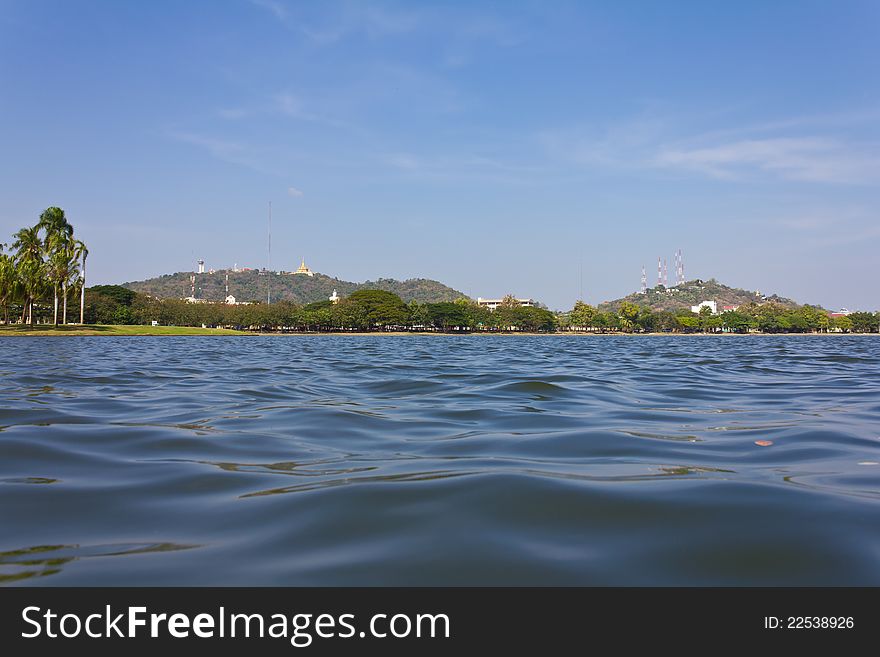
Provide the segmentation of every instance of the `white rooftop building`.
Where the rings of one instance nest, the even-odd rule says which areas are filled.
[[[699,304],[691,307],[691,311],[695,313],[699,314],[702,308],[709,308],[712,314],[717,314],[717,304],[715,300],[704,300]]]
[[[483,299],[482,297],[478,297],[477,302],[479,306],[485,307],[492,311],[504,303],[505,299]],[[515,300],[520,307],[530,307],[534,306],[534,300],[530,298],[523,299],[517,298]]]

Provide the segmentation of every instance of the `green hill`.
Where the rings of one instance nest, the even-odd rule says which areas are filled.
[[[620,299],[604,302],[598,306],[601,311],[617,311],[623,302],[629,302],[641,306],[649,307],[655,311],[674,311],[693,306],[703,301],[715,300],[720,313],[723,306],[738,306],[750,303],[761,303],[772,302],[785,307],[800,307],[796,301],[776,295],[764,295],[759,292],[730,287],[712,279],[705,281],[696,279],[675,287],[666,288],[661,285],[649,289],[644,293],[634,293]]]
[[[268,283],[273,301],[286,300],[302,304],[325,300],[336,290],[339,295],[344,297],[359,289],[379,289],[395,293],[407,303],[414,300],[424,303],[451,301],[466,295],[437,281],[419,278],[400,281],[393,279],[381,279],[359,283],[350,282],[316,273],[312,277],[300,275],[252,270],[246,271],[218,270],[213,273],[196,274],[196,297],[214,301],[222,301],[225,297],[225,282],[227,272],[229,276],[229,292],[239,301],[265,301]],[[146,280],[122,283],[123,287],[159,298],[183,298],[191,295],[191,272],[178,272]]]

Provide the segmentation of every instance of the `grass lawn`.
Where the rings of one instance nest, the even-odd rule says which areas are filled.
[[[181,335],[246,335],[246,332],[232,330],[194,327],[159,326],[123,325],[69,325],[56,327],[52,325],[35,325],[32,330],[28,325],[12,324],[14,325],[0,325],[0,336],[45,336],[68,335],[108,335],[119,336],[123,335],[140,336]]]

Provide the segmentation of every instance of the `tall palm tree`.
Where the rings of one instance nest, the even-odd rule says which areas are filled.
[[[56,289],[60,285],[62,292],[63,306],[62,323],[66,325],[67,321],[68,287],[76,278],[78,272],[76,244],[76,240],[67,240],[64,244],[48,250],[50,254],[47,265],[49,277]],[[56,292],[55,301],[55,323],[57,326],[58,310],[58,296]]]
[[[62,282],[63,296],[63,305],[62,324],[67,325],[67,316],[69,289],[79,281],[79,268],[78,263],[81,253],[81,249],[85,249],[85,245],[79,240],[70,240],[64,252],[64,277]]]
[[[37,228],[45,231],[44,246],[49,263],[48,274],[53,287],[54,297],[54,324],[58,326],[58,303],[59,291],[66,277],[65,254],[73,238],[73,226],[68,222],[64,212],[60,207],[51,206],[41,213]]]
[[[30,228],[23,228],[16,233],[13,247],[16,251],[15,264],[22,285],[24,296],[24,302],[21,320],[23,324],[27,316],[29,324],[33,325],[33,302],[41,294],[44,283],[45,268],[43,258],[43,244],[39,234],[39,226]]]
[[[2,304],[4,311],[4,323],[9,324],[9,304],[15,292],[16,284],[16,273],[14,260],[11,254],[1,252],[7,246],[0,243],[0,304]]]
[[[84,324],[84,306],[86,283],[86,260],[89,252],[85,244],[81,241],[77,241],[77,249],[78,253],[81,257],[82,265],[79,275],[80,283],[80,325]]]

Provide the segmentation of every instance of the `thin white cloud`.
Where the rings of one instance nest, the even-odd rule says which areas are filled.
[[[347,121],[341,120],[318,111],[309,111],[300,97],[285,91],[274,96],[269,112],[273,112],[296,120],[309,122],[358,133],[358,128]]]
[[[398,152],[380,156],[379,161],[410,179],[441,180],[455,180],[462,179],[472,181],[477,179],[505,184],[530,185],[540,178],[541,169],[532,165],[521,165],[514,162],[476,154],[456,153],[447,155],[435,154],[420,156],[403,152]]]
[[[854,112],[844,115],[797,117],[748,126],[736,126],[690,134],[682,127],[682,120],[673,118],[668,112],[648,113],[601,128],[577,126],[559,130],[548,130],[537,134],[536,140],[551,160],[582,166],[638,170],[660,170],[684,172],[729,181],[783,180],[801,182],[862,185],[880,183],[880,151],[874,143],[854,139],[852,130],[875,115],[870,112]],[[693,117],[691,123],[698,124],[705,121],[705,117]]]
[[[165,132],[166,136],[176,141],[192,145],[206,151],[213,157],[221,161],[246,167],[258,172],[273,175],[279,175],[279,171],[275,171],[270,167],[266,166],[265,157],[259,157],[256,150],[251,146],[240,142],[207,136],[196,133],[178,130]]]
[[[760,173],[768,173],[780,178],[796,181],[857,184],[874,182],[880,179],[880,158],[860,151],[854,146],[835,139],[820,137],[803,137],[799,138],[773,138],[744,140],[701,147],[680,148],[664,146],[654,158],[651,164],[663,168],[676,168],[694,171],[717,178],[734,180],[751,178]]]
[[[169,136],[180,141],[198,146],[208,151],[213,155],[219,157],[234,157],[242,153],[244,148],[240,143],[196,134],[195,133],[175,131],[169,133]]]
[[[287,194],[291,197],[302,197],[305,193],[296,187],[290,186],[287,190]]]
[[[266,10],[273,14],[277,18],[280,20],[284,20],[287,18],[288,14],[286,6],[277,0],[250,0],[251,4]]]
[[[313,44],[319,46],[332,45],[352,35],[364,35],[371,39],[378,39],[383,37],[410,33],[426,22],[424,11],[407,8],[396,8],[373,6],[363,3],[347,3],[328,13],[323,20],[310,20],[301,15],[294,16],[292,9],[278,0],[249,0],[252,4],[271,13],[286,26],[301,34]]]

